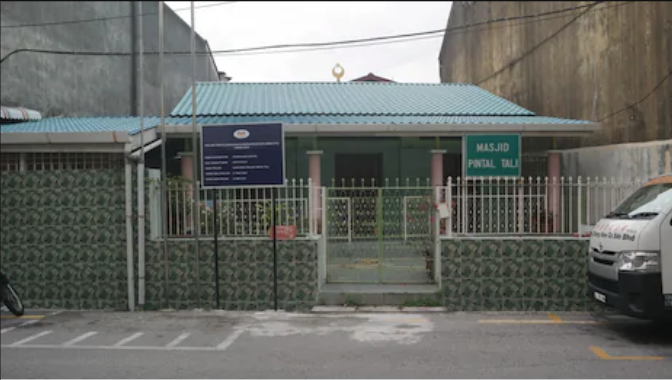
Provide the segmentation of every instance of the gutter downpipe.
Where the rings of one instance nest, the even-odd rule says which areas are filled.
[[[159,48],[160,89],[160,105],[161,147],[161,204],[162,210],[161,214],[162,224],[162,234],[161,234],[163,250],[164,272],[164,297],[165,305],[168,305],[168,270],[169,266],[168,261],[168,210],[167,206],[168,202],[166,161],[166,143],[167,139],[165,122],[164,75],[165,75],[164,66],[164,2],[159,0],[158,4]]]
[[[130,145],[128,142],[125,146],[125,191],[126,239],[127,261],[128,300],[129,311],[133,312],[135,310],[134,261],[133,238],[133,229],[132,220],[133,216],[132,203],[132,165],[130,157]]]
[[[145,301],[145,176],[144,178],[145,165],[144,117],[144,63],[143,54],[144,50],[143,31],[142,1],[137,2],[139,8],[138,12],[139,18],[138,24],[139,38],[139,75],[139,100],[140,132],[140,156],[137,173],[138,219],[138,302],[140,310],[144,309]]]

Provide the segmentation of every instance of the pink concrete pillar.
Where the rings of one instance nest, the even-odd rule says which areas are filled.
[[[180,152],[181,166],[181,176],[190,181],[194,180],[193,165],[193,160],[194,158],[191,152]]]
[[[180,156],[181,170],[181,176],[187,180],[194,181],[193,164],[194,157],[192,152],[182,152],[178,155]],[[192,209],[193,201],[193,191],[192,184],[190,183],[183,187],[180,191],[184,192],[184,202],[186,202],[188,207],[187,215],[184,222],[186,229],[191,230],[193,226],[195,218],[191,217],[193,213]],[[175,195],[181,198],[183,194],[177,194]]]
[[[319,150],[307,151],[309,158],[309,176],[312,188],[309,189],[310,193],[309,199],[310,219],[311,232],[318,234],[320,234],[322,230],[321,215],[322,217],[322,200],[321,177],[321,157],[323,152]]]
[[[548,212],[550,213],[552,224],[549,232],[553,232],[562,231],[559,225],[560,221],[562,189],[560,183],[561,172],[560,157],[560,153],[557,151],[549,151],[547,157],[547,174],[549,182],[548,200],[549,208]]]
[[[431,186],[434,187],[445,185],[443,175],[443,157],[447,150],[431,150],[432,155],[431,164]]]

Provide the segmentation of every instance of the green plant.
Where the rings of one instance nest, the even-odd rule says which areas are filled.
[[[354,307],[358,307],[363,305],[361,298],[353,295],[346,295],[345,302],[345,306]]]
[[[272,224],[272,207],[271,200],[267,197],[258,199],[244,192],[238,194],[225,192],[220,191],[217,203],[217,221],[219,234],[230,236],[266,236]],[[193,182],[186,178],[178,176],[171,176],[166,180],[167,202],[167,215],[169,226],[169,230],[173,236],[185,235],[189,236],[193,234],[192,226],[195,221],[193,217],[192,201],[193,193]],[[275,210],[278,225],[295,225],[303,230],[307,228],[309,222],[304,210],[299,207],[301,203],[279,200],[276,204]],[[213,200],[215,195],[212,191],[204,192],[199,189],[201,193],[199,208],[199,215],[200,235],[214,235],[215,206]],[[148,189],[161,192],[161,180],[147,178]]]
[[[307,226],[309,222],[309,219],[303,215],[302,210],[297,207],[299,205],[292,202],[277,202],[275,208],[277,221],[276,225],[302,225]],[[272,213],[272,205],[270,201],[267,200],[262,203],[258,203],[257,207],[261,212],[262,217],[259,222],[263,224],[263,228],[267,229],[271,227],[273,218]]]
[[[419,299],[407,299],[402,302],[399,306],[400,309],[406,307],[438,307],[442,306],[442,302],[437,298],[423,298]]]

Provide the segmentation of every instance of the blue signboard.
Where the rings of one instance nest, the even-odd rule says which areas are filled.
[[[202,156],[201,167],[203,188],[217,188],[255,186],[284,186],[285,178],[284,145],[284,131],[281,123],[260,123],[256,124],[202,125],[201,142]]]

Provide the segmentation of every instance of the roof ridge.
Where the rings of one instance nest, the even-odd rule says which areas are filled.
[[[321,82],[317,81],[301,82],[220,82],[198,81],[197,80],[196,85],[222,86],[243,85],[334,85],[373,86],[454,86],[470,86],[479,87],[471,83],[463,83],[459,82],[447,83],[421,82],[357,82],[353,81],[345,82],[341,82],[325,81]]]
[[[97,115],[99,116],[56,116],[48,117],[37,120],[26,121],[25,123],[61,123],[86,122],[114,122],[131,123],[138,122],[142,119],[151,123],[160,119],[160,116],[154,115],[148,115],[141,118],[140,116],[118,116],[120,115],[103,116]],[[166,119],[175,116],[165,115]]]
[[[228,113],[198,113],[196,117],[231,117],[238,116],[251,117],[262,116],[266,117],[281,116],[363,116],[407,117],[405,116],[420,117],[438,116],[445,117],[477,117],[481,116],[494,117],[530,117],[539,116],[530,110],[528,113],[507,114],[501,113],[442,113],[438,112],[434,113],[386,113],[380,112],[376,113],[372,112],[366,113],[346,113],[342,112],[338,113],[298,112],[287,112],[279,113],[275,112],[263,113],[248,113],[244,112]],[[179,113],[167,116],[173,118],[192,117],[192,114],[184,114]]]

